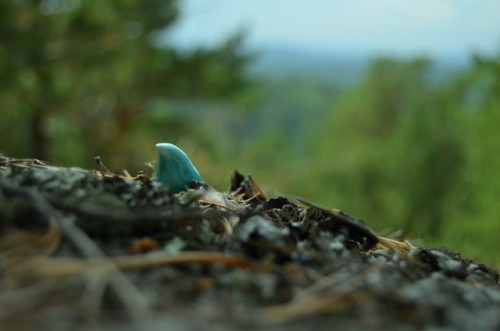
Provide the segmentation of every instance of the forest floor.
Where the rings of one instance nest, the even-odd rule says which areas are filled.
[[[102,166],[100,171],[55,167],[37,160],[15,159],[0,156],[0,330],[214,330],[250,329],[263,328],[270,330],[341,329],[405,329],[500,330],[500,289],[498,272],[487,266],[465,258],[449,250],[414,246],[408,242],[381,237],[361,221],[340,211],[326,209],[306,201],[267,196],[250,176],[234,173],[227,193],[218,192],[202,182],[195,182],[191,189],[175,195],[142,173],[137,176],[111,174]]]

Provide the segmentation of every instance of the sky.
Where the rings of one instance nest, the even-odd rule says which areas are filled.
[[[427,55],[437,57],[466,57],[473,52],[500,54],[500,0],[240,0],[180,0],[182,18],[166,38],[180,47],[205,46],[215,46],[236,31],[244,29],[247,33],[247,45],[251,48],[262,50],[279,47],[322,53],[355,53],[359,55],[387,54],[402,55]]]

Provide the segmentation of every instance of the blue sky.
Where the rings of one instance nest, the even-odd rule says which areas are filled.
[[[270,47],[285,47],[324,53],[334,53],[370,55],[381,53],[399,55],[418,55],[466,57],[469,53],[478,51],[483,53],[500,52],[500,0],[287,0],[181,0],[182,17],[176,27],[169,35],[169,40],[182,47],[202,45],[212,46],[223,40],[234,31],[245,29],[248,33],[247,44],[253,48],[263,50]]]

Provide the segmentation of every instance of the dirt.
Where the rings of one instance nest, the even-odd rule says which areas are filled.
[[[233,174],[228,192],[218,192],[203,182],[195,182],[189,191],[174,194],[142,173],[135,177],[118,175],[103,171],[55,167],[37,160],[23,160],[0,157],[0,330],[160,330],[224,330],[265,328],[271,330],[342,329],[402,329],[500,330],[500,289],[498,273],[490,267],[461,257],[459,253],[446,250],[414,246],[407,242],[381,237],[363,222],[340,211],[326,209],[309,202],[281,197],[268,197],[251,177]]]

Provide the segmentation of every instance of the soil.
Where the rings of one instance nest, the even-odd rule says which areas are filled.
[[[175,194],[142,173],[134,177],[111,174],[102,167],[101,171],[55,167],[40,161],[0,157],[0,330],[212,330],[255,329],[282,330],[331,329],[358,330],[387,329],[500,330],[500,289],[498,273],[490,267],[461,257],[458,253],[443,249],[415,247],[410,243],[381,237],[361,221],[341,211],[326,209],[309,202],[281,197],[268,197],[251,177],[234,172],[228,192],[219,192],[202,182],[195,182],[189,190]]]

